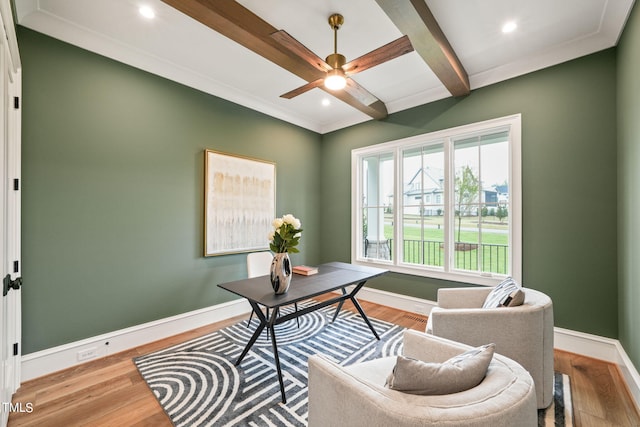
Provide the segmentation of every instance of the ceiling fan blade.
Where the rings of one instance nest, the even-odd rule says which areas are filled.
[[[388,114],[385,104],[351,78],[347,78],[347,84],[343,90],[333,91],[322,87],[324,90],[373,118],[378,120],[386,118]]]
[[[280,96],[282,98],[290,99],[297,96],[302,94],[312,89],[322,86],[324,84],[324,80],[325,79],[321,78],[297,88]]]
[[[414,49],[408,36],[406,35],[395,40],[360,57],[349,62],[342,67],[345,73],[352,75],[370,68],[396,58],[405,54],[413,51]]]
[[[328,64],[314,53],[284,30],[279,30],[270,35],[273,40],[292,53],[303,59],[320,71],[326,72],[331,70],[331,66]]]
[[[375,102],[377,98],[360,85],[352,78],[347,79],[347,84],[343,90],[347,92],[364,104],[369,105]]]

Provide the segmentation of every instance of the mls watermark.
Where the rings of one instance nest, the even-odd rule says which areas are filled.
[[[13,413],[31,413],[35,410],[32,402],[28,402],[24,403],[25,402],[1,402],[0,407],[0,411],[4,412]]]

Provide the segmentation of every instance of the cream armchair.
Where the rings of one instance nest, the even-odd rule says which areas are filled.
[[[549,407],[553,399],[554,358],[553,354],[554,342],[554,328],[553,307],[551,299],[543,293],[529,288],[522,288],[525,294],[524,305],[514,307],[482,308],[484,301],[492,288],[441,288],[438,292],[438,306],[433,308],[427,323],[426,331],[431,334],[473,346],[491,342],[496,344],[495,351],[514,360],[523,366],[532,376],[535,384],[538,409]]]
[[[503,356],[494,354],[485,377],[477,386],[464,391],[446,395],[415,395],[385,388],[385,380],[394,368],[397,357],[387,357],[343,367],[320,355],[309,357],[308,399],[309,405],[308,427],[341,427],[347,425],[351,427],[403,427],[425,426],[488,427],[537,426],[537,416],[535,392],[532,378],[519,364]],[[409,329],[403,336],[403,355],[427,362],[441,363],[452,357],[473,348],[462,344]]]

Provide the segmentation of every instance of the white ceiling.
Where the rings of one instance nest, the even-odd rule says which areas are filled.
[[[303,84],[303,80],[157,0],[14,0],[19,24],[72,44],[314,131],[324,133],[368,120],[369,117],[319,89],[314,89],[289,101],[278,96]],[[634,0],[425,0],[469,75],[472,90],[614,46],[620,37]],[[341,13],[346,21],[338,33],[338,51],[351,60],[396,39],[402,35],[374,0],[238,0],[243,5],[278,29],[283,29],[322,58],[333,51],[333,33],[327,22],[328,16],[335,12]],[[415,51],[356,75],[354,79],[385,103],[390,113],[451,96]],[[137,9],[146,4],[155,10],[156,17],[150,21],[141,17]],[[514,33],[502,34],[501,27],[508,20],[516,20],[518,27]],[[322,106],[322,99],[330,99],[330,106]]]

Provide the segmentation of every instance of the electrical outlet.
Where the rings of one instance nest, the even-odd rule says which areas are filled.
[[[417,313],[422,314],[426,314],[426,306],[422,304],[416,304],[414,307],[414,312]]]
[[[78,361],[83,361],[95,358],[98,354],[96,346],[82,350],[78,351],[77,356]]]

